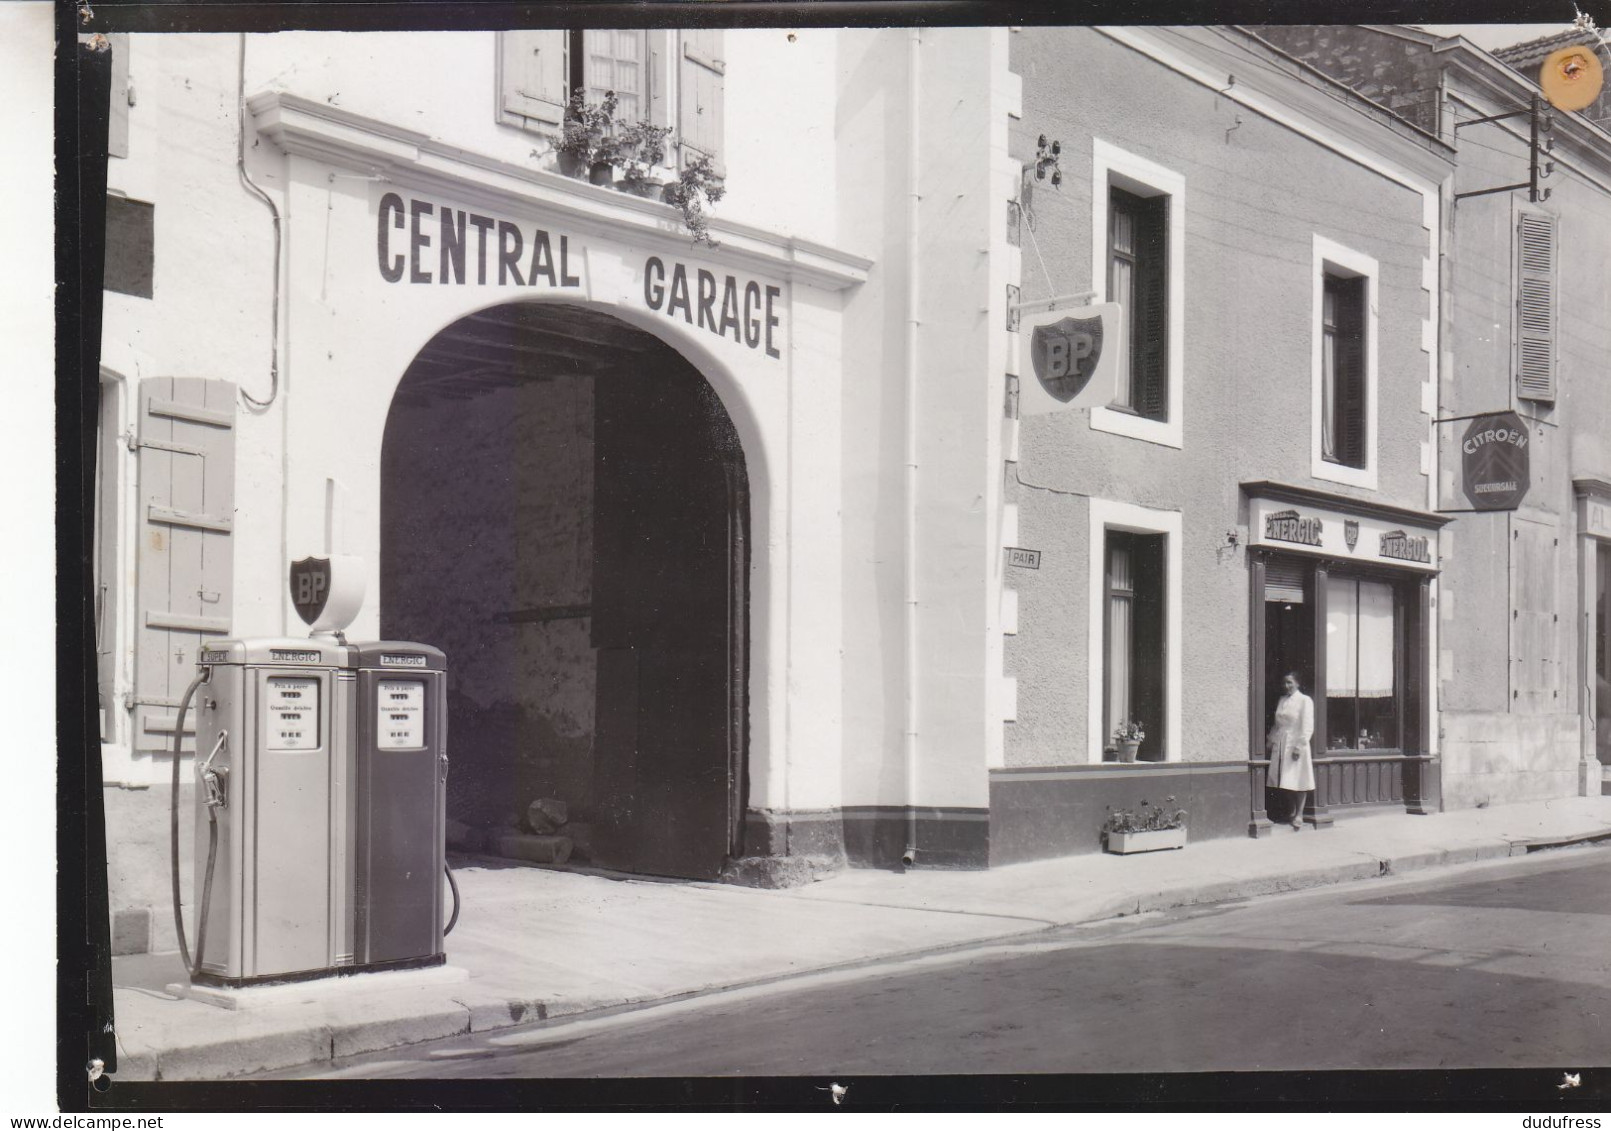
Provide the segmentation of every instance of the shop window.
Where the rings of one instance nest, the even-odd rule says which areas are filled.
[[[1517,395],[1528,400],[1551,402],[1555,401],[1555,299],[1556,223],[1554,217],[1537,213],[1523,213],[1519,216],[1517,242],[1517,305],[1519,324],[1517,339]]]
[[[1116,405],[1154,420],[1167,419],[1168,352],[1167,239],[1168,196],[1144,198],[1119,188],[1110,188],[1108,244],[1109,253],[1108,300],[1120,303],[1127,315],[1128,347]]]
[[[1124,336],[1121,371],[1113,403],[1091,409],[1091,428],[1176,448],[1183,447],[1183,344],[1185,183],[1182,175],[1095,138],[1093,145],[1092,289],[1098,300],[1119,303],[1123,310]]]
[[[1109,530],[1106,536],[1105,556],[1104,693],[1104,733],[1110,741],[1115,728],[1126,722],[1140,722],[1146,735],[1138,755],[1145,760],[1163,760],[1165,748],[1165,535]]]
[[[565,106],[572,91],[582,90],[591,102],[602,99],[606,91],[614,91],[618,100],[617,120],[627,122],[645,120],[661,126],[675,125],[686,158],[691,153],[709,154],[721,170],[725,70],[720,29],[673,31],[634,29],[591,29],[563,31],[510,31],[499,34],[500,121],[510,125],[552,135],[563,126]]]
[[[1317,235],[1314,239],[1312,373],[1312,476],[1370,490],[1377,488],[1377,387],[1376,306],[1378,266],[1375,260]]]
[[[1324,277],[1322,311],[1322,457],[1327,461],[1358,469],[1365,466],[1365,422],[1363,344],[1365,290],[1363,277],[1347,278],[1328,273]]]
[[[1326,578],[1326,743],[1331,750],[1402,750],[1400,614],[1393,586],[1387,582],[1332,575]]]

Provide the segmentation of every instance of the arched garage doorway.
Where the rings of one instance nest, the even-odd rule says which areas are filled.
[[[631,872],[710,880],[739,849],[746,792],[747,707],[748,487],[742,448],[727,412],[703,375],[666,343],[611,316],[575,305],[526,303],[500,306],[468,316],[438,333],[414,359],[397,389],[387,422],[382,455],[380,617],[384,637],[434,643],[449,657],[449,817],[494,832],[517,824],[534,798],[563,799],[593,864]]]

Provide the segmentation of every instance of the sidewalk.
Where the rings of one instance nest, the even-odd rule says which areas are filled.
[[[1565,799],[1417,817],[1400,813],[1343,819],[1326,831],[1277,829],[1269,839],[1223,839],[1141,856],[1086,855],[971,872],[849,870],[805,888],[771,891],[712,884],[612,878],[482,860],[455,869],[464,910],[446,946],[449,965],[468,971],[468,980],[399,988],[398,975],[370,974],[303,984],[272,1005],[234,1011],[170,996],[163,987],[182,978],[177,954],[129,956],[113,960],[119,1059],[116,1079],[207,1079],[311,1063],[459,1034],[781,980],[810,972],[877,962],[1127,914],[1365,879],[1421,868],[1523,854],[1532,849],[1611,836],[1611,797]]]

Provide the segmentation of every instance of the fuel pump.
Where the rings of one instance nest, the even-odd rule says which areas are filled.
[[[294,562],[290,572],[293,605],[312,630],[310,637],[212,641],[199,655],[197,676],[181,699],[175,734],[171,823],[174,915],[181,954],[193,982],[234,987],[389,967],[438,965],[444,961],[443,937],[458,918],[458,892],[445,862],[446,662],[439,649],[404,641],[349,644],[343,633],[363,603],[362,562],[337,557]],[[180,739],[193,699],[196,705],[196,862],[196,953],[189,954],[180,903],[178,801]],[[453,920],[441,927],[443,872],[454,894]]]
[[[355,960],[368,967],[437,965],[444,961],[442,877],[445,871],[445,788],[448,766],[445,656],[436,648],[416,643],[386,641],[355,644],[358,710],[355,768]]]
[[[199,657],[205,671],[197,714],[196,862],[208,861],[196,876],[197,945],[191,970],[194,981],[230,985],[313,976],[352,964],[351,762],[355,673],[351,648],[331,640],[268,639],[214,641]]]

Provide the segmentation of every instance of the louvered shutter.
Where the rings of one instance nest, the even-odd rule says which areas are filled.
[[[510,124],[558,129],[564,120],[569,70],[569,33],[563,30],[523,31],[505,31],[499,35],[499,74],[501,119]]]
[[[1135,388],[1134,407],[1143,416],[1159,420],[1168,419],[1168,270],[1167,223],[1169,199],[1166,195],[1140,201],[1137,213],[1136,251],[1136,279],[1137,324],[1134,337],[1137,353],[1134,370]]]
[[[1366,388],[1364,351],[1366,282],[1364,278],[1330,280],[1336,289],[1336,309],[1337,451],[1339,462],[1351,467],[1362,468],[1366,466]]]
[[[1305,602],[1305,586],[1311,567],[1306,563],[1289,557],[1270,557],[1265,560],[1265,602],[1270,603],[1301,604]]]
[[[723,32],[719,29],[691,29],[682,31],[682,50],[679,65],[679,104],[678,129],[684,149],[710,156],[717,174],[724,174],[723,150],[725,62],[723,56]],[[685,152],[685,160],[692,156]]]
[[[1554,279],[1556,252],[1555,218],[1544,214],[1522,213],[1519,220],[1518,239],[1518,327],[1517,391],[1519,398],[1553,402],[1555,398],[1555,322]]]
[[[228,634],[231,624],[235,385],[227,381],[196,378],[153,378],[140,382],[138,470],[137,639],[134,705],[134,733],[137,750],[170,750],[179,699],[194,674],[198,652],[207,640]],[[186,735],[194,736],[193,714],[186,719]]]

